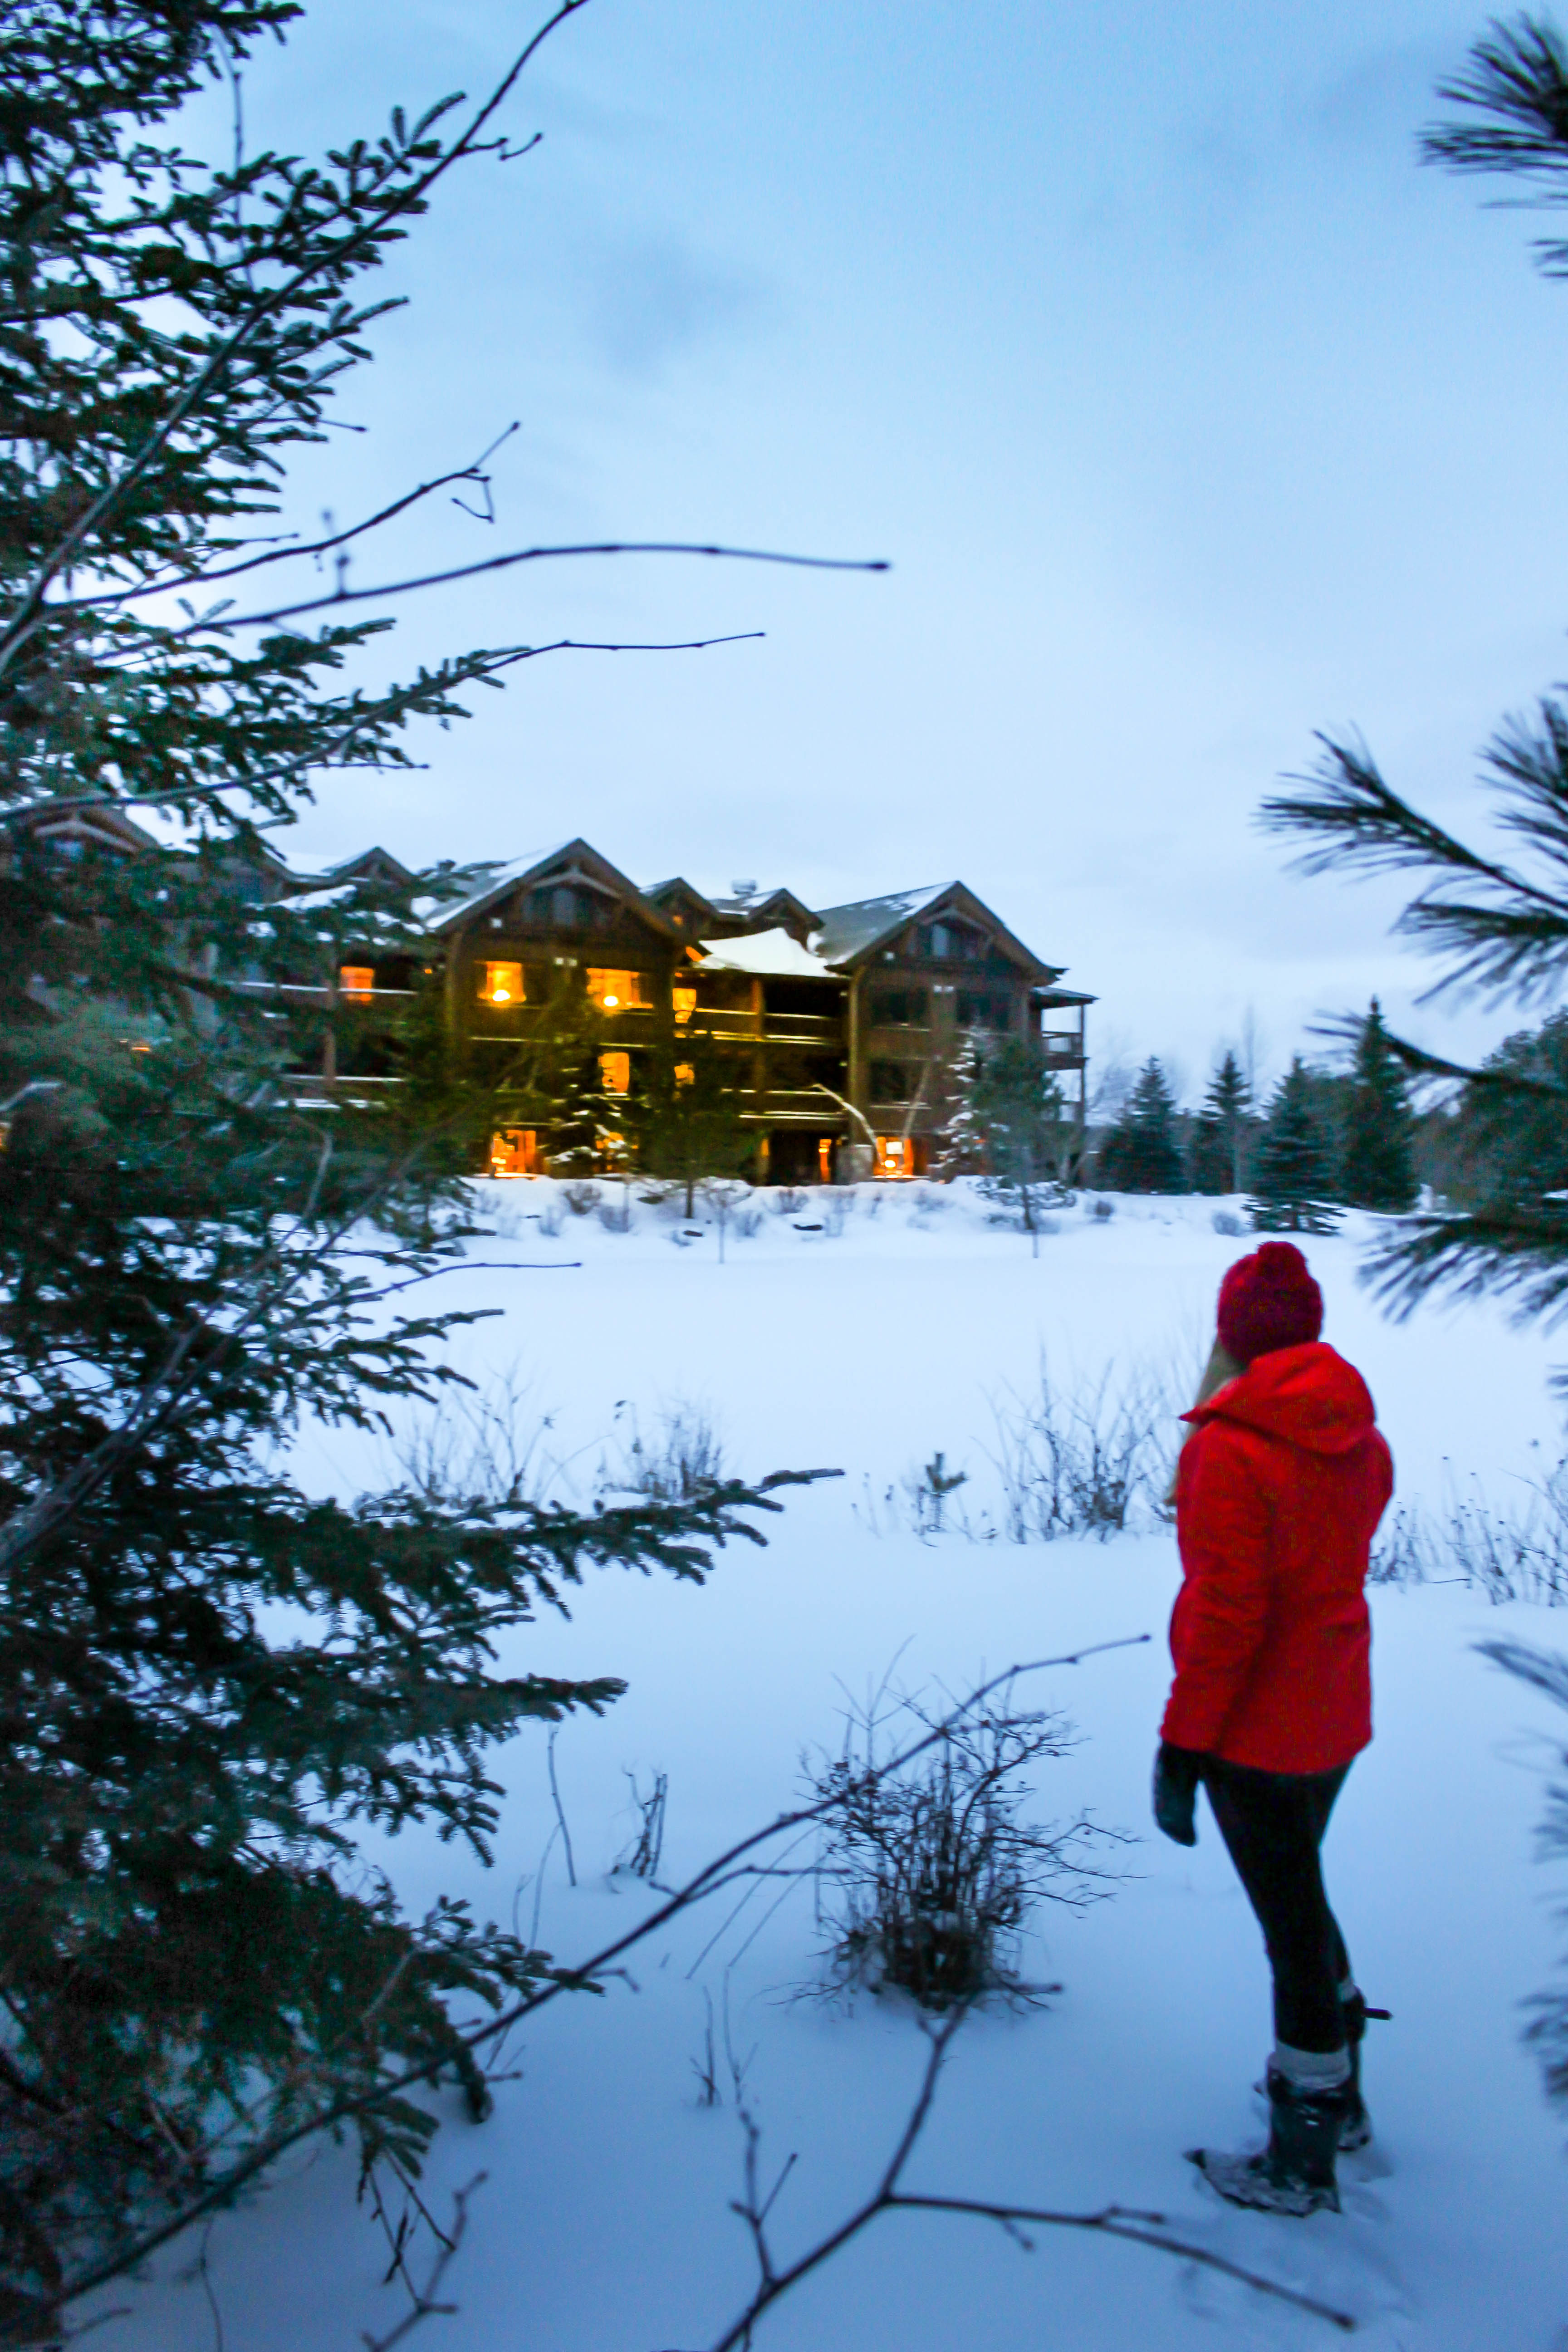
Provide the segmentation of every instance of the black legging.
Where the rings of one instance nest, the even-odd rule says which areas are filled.
[[[1348,1953],[1323,1886],[1320,1848],[1333,1806],[1350,1767],[1318,1775],[1275,1774],[1205,1756],[1202,1772],[1215,1818],[1262,1929],[1273,1973],[1276,2042],[1306,2052],[1331,2053],[1345,2047],[1346,2034],[1339,1988],[1351,1978]]]

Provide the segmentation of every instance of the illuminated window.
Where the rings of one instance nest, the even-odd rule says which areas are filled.
[[[696,1076],[695,1066],[689,1063],[676,1065],[674,1072],[675,1081],[678,1087],[687,1087],[694,1084]]]
[[[833,1156],[833,1138],[825,1136],[818,1139],[818,1162],[819,1181],[826,1184],[832,1181]]]
[[[678,985],[671,990],[675,1021],[678,1025],[684,1025],[689,1023],[697,1005],[698,992],[695,987],[683,987]]]
[[[492,1134],[489,1160],[491,1175],[503,1178],[531,1177],[543,1172],[543,1157],[536,1130],[510,1129]]]
[[[612,1013],[628,1009],[650,1009],[651,1003],[646,975],[639,971],[588,967],[586,976],[587,992],[591,1001],[601,1011]]]
[[[374,989],[374,968],[346,964],[340,967],[338,977],[340,992],[351,1003],[363,1003],[368,1001]]]
[[[523,968],[520,961],[485,962],[479,968],[479,998],[480,1002],[501,1007],[526,1001]]]
[[[630,1056],[626,1051],[614,1051],[602,1054],[599,1058],[602,1088],[607,1094],[625,1095],[630,1092]]]
[[[876,1173],[879,1178],[896,1179],[914,1174],[914,1148],[911,1140],[904,1138],[878,1137],[876,1144]]]

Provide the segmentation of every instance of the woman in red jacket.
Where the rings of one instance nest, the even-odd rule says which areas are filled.
[[[1363,1590],[1371,1540],[1393,1489],[1392,1462],[1363,1381],[1321,1339],[1322,1297],[1299,1249],[1270,1242],[1230,1268],[1219,1291],[1218,1347],[1235,1372],[1193,1410],[1177,1477],[1177,1528],[1184,1578],[1170,1627],[1175,1677],[1163,1724],[1153,1796],[1158,1826],[1181,1844],[1194,1843],[1195,1794],[1201,1781],[1265,1937],[1273,1974],[1276,2046],[1268,2069],[1270,2143],[1252,2158],[1194,2150],[1191,2158],[1231,2202],[1297,2214],[1337,2205],[1335,2154],[1371,2137],[1359,2089],[1359,2045],[1366,2013],[1323,1885],[1319,1846],[1352,1759],[1371,1739],[1370,1626]]]

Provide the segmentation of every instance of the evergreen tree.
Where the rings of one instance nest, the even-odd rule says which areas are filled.
[[[1002,1202],[1016,1215],[1037,1254],[1040,1220],[1051,1205],[1064,1200],[1072,1173],[1072,1133],[1063,1097],[1037,1036],[982,1038],[973,1033],[966,1037],[949,1076],[952,1108],[943,1129],[936,1170],[942,1174],[978,1172],[984,1195]]]
[[[1390,1213],[1405,1213],[1414,1207],[1419,1190],[1414,1165],[1415,1121],[1404,1067],[1392,1049],[1375,997],[1358,1035],[1342,1112],[1339,1173],[1341,1196],[1352,1205]]]
[[[1174,1194],[1185,1189],[1186,1172],[1175,1105],[1158,1058],[1151,1057],[1141,1072],[1129,1098],[1100,1154],[1099,1180],[1109,1188],[1135,1192]]]
[[[1326,738],[1317,769],[1264,803],[1267,824],[1300,840],[1304,870],[1410,871],[1423,882],[1395,928],[1447,964],[1434,994],[1482,989],[1531,1002],[1560,989],[1568,969],[1568,703],[1544,696],[1533,719],[1510,719],[1496,733],[1483,759],[1483,777],[1520,856],[1507,860],[1446,830],[1392,787],[1363,744]],[[1468,1118],[1486,1100],[1487,1160],[1495,1174],[1512,1164],[1512,1176],[1457,1213],[1445,1209],[1414,1216],[1377,1258],[1384,1293],[1406,1308],[1437,1286],[1460,1294],[1515,1293],[1526,1313],[1551,1314],[1568,1297],[1568,1206],[1561,1181],[1542,1183],[1532,1139],[1568,1128],[1568,1079],[1550,1052],[1514,1051],[1516,1039],[1479,1068],[1392,1034],[1386,1045],[1411,1078],[1464,1082]],[[1458,171],[1526,177],[1534,200],[1557,207],[1568,197],[1568,48],[1551,24],[1526,16],[1496,25],[1473,47],[1469,68],[1440,93],[1461,110],[1424,135],[1425,159]],[[1568,246],[1544,239],[1539,255],[1554,275],[1568,262]],[[1510,1129],[1521,1139],[1516,1153],[1502,1140]],[[1361,1025],[1346,1022],[1347,1043]]]
[[[1568,1012],[1559,1011],[1536,1029],[1514,1033],[1486,1058],[1461,1095],[1453,1123],[1453,1141],[1467,1201],[1493,1214],[1524,1212],[1532,1203],[1568,1192]]]
[[[1313,1075],[1300,1055],[1296,1055],[1269,1104],[1268,1118],[1252,1157],[1250,1213],[1254,1229],[1269,1232],[1323,1233],[1332,1231],[1338,1221],[1333,1150],[1314,1102]]]
[[[166,126],[197,90],[299,12],[285,0],[26,0],[0,15],[5,301],[0,331],[0,2333],[52,2341],[58,2305],[199,2200],[231,2193],[301,2123],[357,2113],[365,2158],[416,2168],[433,2118],[395,2087],[422,2068],[456,2070],[479,2113],[488,2093],[447,2002],[496,2005],[549,1975],[548,1958],[447,1900],[409,1920],[353,1840],[423,1820],[487,1856],[501,1792],[486,1768],[492,1746],[527,1720],[608,1704],[622,1685],[497,1670],[500,1646],[590,1566],[622,1561],[695,1578],[770,1494],[727,1481],[697,1499],[573,1514],[494,1493],[318,1500],[289,1476],[286,1442],[301,1418],[363,1429],[435,1392],[445,1375],[432,1347],[459,1317],[398,1314],[391,1297],[458,1261],[469,1223],[461,1172],[496,1104],[446,1066],[426,990],[397,1042],[408,1083],[319,1111],[302,1077],[353,1020],[336,967],[427,953],[416,901],[444,883],[275,893],[260,830],[288,824],[321,774],[410,764],[409,719],[461,716],[460,690],[530,654],[479,651],[382,688],[341,678],[384,622],[286,571],[319,551],[273,527],[289,454],[322,436],[334,383],[380,309],[357,291],[449,166],[493,143],[490,103],[447,130],[456,100],[315,168],[269,154],[212,172],[179,152]]]
[[[631,1124],[639,1164],[651,1174],[676,1181],[684,1187],[686,1216],[693,1216],[695,1188],[702,1178],[738,1176],[754,1161],[755,1138],[743,1122],[742,1063],[734,1052],[725,1050],[695,1015],[691,1023],[663,1038],[643,1056]]]
[[[1227,1048],[1213,1076],[1203,1104],[1193,1125],[1190,1150],[1192,1185],[1196,1192],[1214,1195],[1237,1192],[1243,1189],[1251,1134],[1255,1125],[1250,1088],[1234,1051]]]

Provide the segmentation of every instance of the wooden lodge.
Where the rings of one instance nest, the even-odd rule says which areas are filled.
[[[1062,971],[1038,958],[962,882],[815,909],[788,891],[737,883],[729,898],[709,898],[680,877],[640,888],[581,838],[529,864],[496,874],[485,887],[431,920],[430,941],[443,972],[447,1021],[456,1051],[479,1068],[524,1044],[550,1010],[574,997],[597,1009],[601,1086],[609,1096],[634,1087],[637,1062],[663,1024],[695,1025],[735,1055],[758,1181],[807,1182],[851,1173],[903,1176],[923,1173],[949,1102],[946,1075],[966,1034],[1040,1034],[1080,1124],[1084,1114],[1086,994],[1061,987]],[[498,1174],[531,1174],[549,1168],[552,1136],[521,1126],[497,1133],[491,1161]]]
[[[415,899],[416,929],[399,919],[397,951],[279,982],[258,977],[237,983],[321,1008],[324,1052],[300,1081],[307,1096],[326,1097],[395,1083],[395,1060],[377,1040],[374,1008],[406,1006],[425,979],[439,985],[451,1052],[478,1076],[493,1074],[504,1101],[508,1064],[523,1065],[531,1039],[574,1033],[596,1061],[600,1102],[636,1091],[639,1056],[694,1031],[733,1061],[741,1125],[755,1138],[749,1170],[758,1181],[801,1183],[866,1175],[921,1175],[952,1104],[949,1073],[966,1037],[1039,1035],[1081,1132],[1085,1113],[1087,994],[1061,986],[1062,970],[1040,960],[961,881],[814,909],[789,890],[737,882],[729,896],[710,898],[679,877],[641,888],[580,837],[527,862],[469,870],[463,896]],[[298,873],[269,851],[235,877],[242,898],[330,908],[347,886],[381,886],[405,906],[418,878],[378,846],[315,876]],[[34,831],[58,856],[138,854],[152,839],[111,804],[39,819]],[[518,1124],[500,1124],[489,1152],[494,1173],[526,1176],[583,1162],[581,1139],[531,1122],[521,1103]]]

